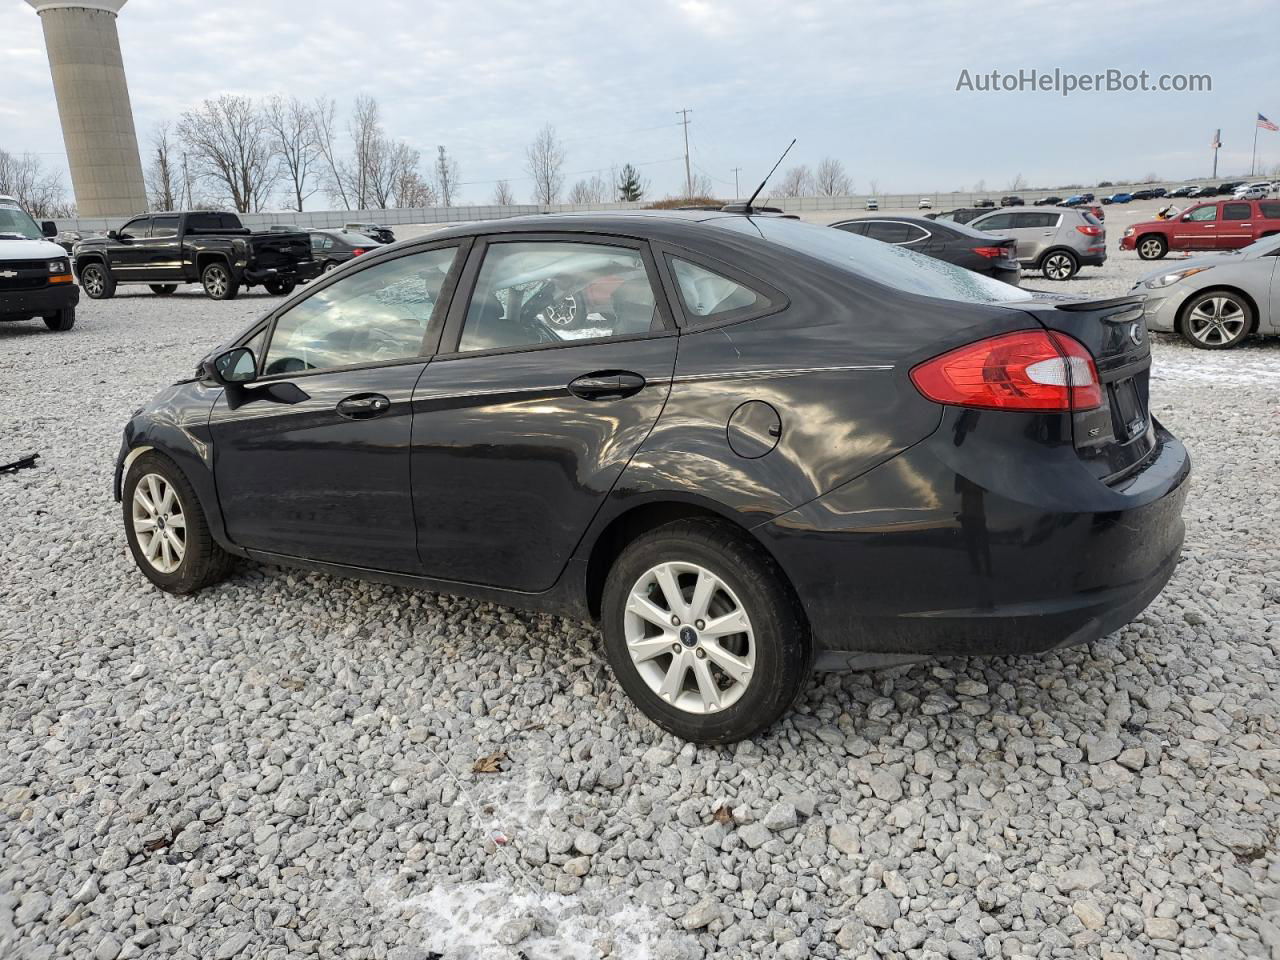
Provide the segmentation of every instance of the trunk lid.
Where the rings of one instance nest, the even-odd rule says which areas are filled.
[[[1157,450],[1157,439],[1149,408],[1149,376],[1152,354],[1143,315],[1144,295],[1133,295],[1090,301],[1033,291],[1033,300],[1016,303],[1048,329],[1072,336],[1087,348],[1094,358],[1102,388],[1103,402],[1097,409],[1072,413],[1073,437],[1076,452],[1100,481],[1117,484],[1142,468]]]
[[[309,234],[303,233],[263,232],[251,235],[250,239],[252,258],[256,266],[263,268],[293,266],[300,262],[312,259],[312,251]]]

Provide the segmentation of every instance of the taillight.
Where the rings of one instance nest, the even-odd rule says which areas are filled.
[[[973,247],[972,252],[980,256],[993,259],[1005,256],[1010,253],[1006,248],[989,246]]]
[[[1102,395],[1095,363],[1087,349],[1080,342],[1067,335],[1051,331],[1036,330],[1004,334],[963,346],[917,365],[909,374],[917,389],[928,399],[941,404],[988,409],[1032,411],[1064,411],[1093,409],[1101,405]]]
[[[1076,230],[1087,236],[1094,237],[1101,235],[1102,229],[1099,227],[1091,225],[1077,225]]]
[[[355,248],[353,251],[353,256],[357,256],[361,255],[366,251],[362,248]]]

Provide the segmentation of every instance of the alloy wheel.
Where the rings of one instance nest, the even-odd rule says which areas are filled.
[[[1162,252],[1162,245],[1159,240],[1149,239],[1144,241],[1140,244],[1139,251],[1140,255],[1145,259],[1158,259]]]
[[[87,294],[92,298],[96,298],[102,294],[105,284],[105,279],[100,268],[96,266],[88,266],[81,272],[81,282]]]
[[[1049,257],[1045,264],[1045,271],[1050,278],[1056,280],[1066,280],[1072,275],[1072,263],[1069,257],[1064,254],[1056,254]]]
[[[171,574],[180,567],[186,554],[186,520],[182,504],[173,485],[163,476],[152,472],[141,477],[134,489],[132,501],[132,524],[141,552],[149,564],[160,573]]]
[[[1247,322],[1246,312],[1240,303],[1228,296],[1214,296],[1198,303],[1188,316],[1188,327],[1193,337],[1200,342],[1210,346],[1220,346],[1233,341],[1239,337]]]
[[[747,610],[727,584],[711,570],[693,563],[667,562],[648,569],[633,585],[626,601],[624,631],[627,650],[638,673],[649,689],[678,710],[701,715],[722,711],[732,706],[747,691],[755,671],[756,647],[752,625]]]
[[[209,295],[216,299],[222,298],[226,293],[228,285],[228,277],[226,271],[221,266],[211,266],[205,271],[204,280],[206,290]]]

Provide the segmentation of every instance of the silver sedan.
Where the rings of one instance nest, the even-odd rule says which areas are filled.
[[[1212,254],[1166,266],[1140,279],[1133,289],[1146,294],[1145,317],[1150,330],[1178,333],[1194,346],[1205,349],[1225,349],[1235,346],[1252,334],[1280,336],[1280,235],[1267,237],[1239,250]]]

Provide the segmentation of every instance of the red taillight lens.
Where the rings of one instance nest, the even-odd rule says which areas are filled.
[[[1102,232],[1101,228],[1093,225],[1077,225],[1076,230],[1087,236],[1094,237],[1099,236]]]
[[[355,248],[353,251],[353,256],[357,256],[361,255],[366,251],[362,248]]]
[[[988,409],[1032,411],[1090,410],[1101,405],[1102,395],[1094,360],[1085,347],[1073,338],[1053,331],[1022,331],[989,338],[945,353],[915,367],[909,375],[918,390],[928,399],[941,404]]]
[[[1002,257],[1009,253],[1004,247],[981,246],[972,248],[972,252],[980,256],[992,259]]]

